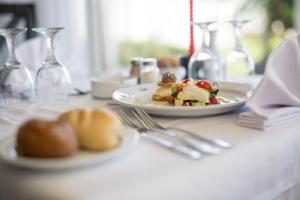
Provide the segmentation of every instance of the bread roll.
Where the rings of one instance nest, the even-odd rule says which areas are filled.
[[[72,126],[64,122],[58,121],[51,122],[40,120],[35,119],[27,122],[22,125],[19,129],[17,134],[16,145],[17,151],[22,155],[32,157],[63,157],[70,156],[76,153],[78,146],[78,142],[77,137],[75,131]]]
[[[73,110],[62,114],[58,119],[72,124],[75,129],[78,136],[81,148],[89,150],[107,150],[116,147],[119,143],[119,134],[121,127],[121,123],[117,117],[114,113],[110,111],[105,109],[89,110],[82,110],[76,109],[78,110]]]

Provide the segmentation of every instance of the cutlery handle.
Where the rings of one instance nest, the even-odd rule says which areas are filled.
[[[215,155],[221,153],[221,149],[210,144],[205,143],[188,136],[182,136],[181,139],[183,142],[195,149],[203,153],[209,154],[211,155]]]
[[[192,148],[199,151],[203,153],[214,155],[219,153],[221,152],[220,148],[207,144],[200,140],[188,135],[183,136],[179,134],[172,130],[164,129],[153,128],[150,130],[161,134],[167,136],[175,138],[191,147]]]
[[[203,156],[202,155],[200,152],[186,146],[172,142],[172,141],[165,139],[155,135],[144,132],[141,132],[141,135],[145,138],[168,149],[172,151],[183,155],[189,157],[193,159],[199,159]]]
[[[170,130],[173,130],[181,132],[191,137],[196,140],[206,142],[219,147],[222,148],[227,149],[232,147],[232,144],[224,140],[218,139],[212,139],[206,138],[191,132],[184,130],[183,130],[179,128],[169,127]]]

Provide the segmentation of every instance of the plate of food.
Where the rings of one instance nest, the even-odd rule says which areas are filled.
[[[30,120],[21,125],[17,132],[16,136],[5,139],[0,144],[0,156],[1,160],[8,164],[19,167],[43,170],[61,170],[79,168],[90,166],[108,161],[117,158],[126,153],[135,146],[139,139],[139,135],[136,130],[124,127],[114,113],[108,110],[103,109],[91,110],[84,110],[76,109],[62,114],[56,121],[49,121],[37,119]]]
[[[230,82],[215,82],[203,80],[195,80],[189,79],[178,82],[173,74],[167,72],[162,75],[162,80],[155,84],[146,84],[128,88],[124,88],[114,91],[113,98],[114,102],[127,107],[136,108],[142,108],[150,114],[162,116],[185,117],[206,116],[220,114],[232,111],[243,106],[251,95],[252,89],[250,85]]]

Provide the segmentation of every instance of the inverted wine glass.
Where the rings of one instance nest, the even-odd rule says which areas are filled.
[[[17,58],[15,54],[14,45],[15,37],[19,34],[26,31],[28,29],[18,28],[11,28],[7,29],[0,29],[0,35],[4,37],[6,41],[8,49],[8,57],[4,65],[0,69],[0,103],[2,107],[9,108],[24,108],[28,105],[32,104],[34,100],[34,86],[32,77],[27,67],[20,63]]]
[[[191,78],[195,79],[220,80],[221,76],[221,67],[218,60],[217,55],[214,54],[211,50],[206,42],[206,39],[209,39],[208,30],[208,26],[215,22],[193,22],[192,24],[199,27],[201,31],[202,41],[200,48],[196,51],[194,53],[191,57],[188,64],[188,77]]]
[[[245,76],[249,75],[254,74],[255,66],[253,59],[249,53],[243,46],[241,40],[241,29],[243,25],[249,22],[249,20],[243,20],[241,21],[234,20],[230,21],[227,22],[233,26],[234,30],[235,38],[235,43],[234,47],[229,53],[226,60],[226,78],[227,80],[234,79]]]
[[[41,34],[45,37],[47,45],[47,54],[42,66],[38,69],[35,80],[35,90],[37,98],[39,104],[48,104],[68,102],[68,96],[71,91],[71,81],[70,76],[65,66],[60,63],[56,58],[54,52],[54,39],[56,34],[65,28],[34,28],[33,30]]]

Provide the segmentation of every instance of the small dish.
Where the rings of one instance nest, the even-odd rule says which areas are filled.
[[[115,75],[113,76],[109,76],[96,78],[91,80],[91,89],[92,87],[91,93],[93,97],[98,98],[112,98],[112,95],[114,91],[120,88],[123,88],[137,85],[138,82],[136,77],[131,76],[127,76]]]

